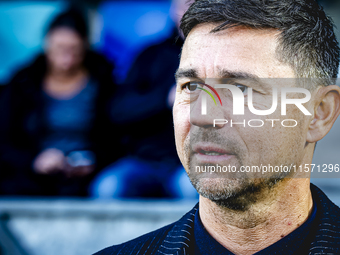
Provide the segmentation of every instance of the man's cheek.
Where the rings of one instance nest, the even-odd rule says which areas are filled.
[[[184,164],[186,160],[185,149],[185,143],[186,139],[189,139],[190,125],[190,106],[188,106],[180,104],[175,104],[173,108],[174,127],[175,133],[175,139],[178,155],[182,163]]]
[[[181,132],[188,133],[190,129],[190,105],[179,104],[175,104],[173,108],[174,126],[177,133],[177,130]]]

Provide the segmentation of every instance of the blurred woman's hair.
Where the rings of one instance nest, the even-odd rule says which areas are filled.
[[[88,40],[88,28],[87,23],[81,11],[73,7],[71,7],[66,11],[56,16],[47,29],[47,34],[51,32],[57,28],[67,28],[75,32],[84,40]]]

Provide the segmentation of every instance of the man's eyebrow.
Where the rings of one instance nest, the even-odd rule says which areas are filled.
[[[176,80],[180,78],[198,78],[198,72],[194,69],[178,69],[175,74],[175,76]]]
[[[230,78],[245,79],[249,79],[258,81],[260,78],[256,75],[251,73],[239,71],[233,71],[225,69],[220,69],[218,72],[219,75],[218,79]],[[176,80],[180,78],[191,78],[200,79],[200,78],[196,69],[190,68],[192,69],[180,69],[180,68],[176,71],[175,76]]]
[[[219,78],[231,78],[244,79],[259,80],[260,78],[256,75],[251,73],[238,71],[232,71],[224,69],[220,69],[219,72]]]

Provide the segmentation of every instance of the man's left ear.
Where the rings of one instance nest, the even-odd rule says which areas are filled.
[[[314,110],[315,111],[314,118],[309,125],[309,129],[307,135],[307,142],[312,143],[316,142],[320,140],[329,132],[340,113],[340,87],[335,85],[330,85],[328,86],[322,87],[318,90],[316,94],[316,98],[315,102],[316,102]]]

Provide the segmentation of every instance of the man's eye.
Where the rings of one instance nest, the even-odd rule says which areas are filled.
[[[247,94],[248,90],[248,87],[244,85],[239,84],[235,84],[235,86],[239,88],[244,94]]]
[[[189,82],[185,84],[181,87],[186,90],[188,91],[186,92],[190,92],[188,93],[196,91],[197,89],[200,85],[201,84],[193,82]]]

